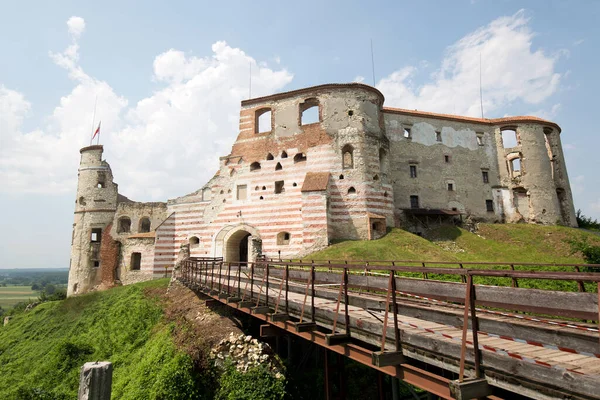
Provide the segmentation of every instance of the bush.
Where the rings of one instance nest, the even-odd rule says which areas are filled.
[[[270,371],[264,366],[253,367],[249,369],[244,373],[237,370],[233,364],[227,364],[219,382],[220,386],[214,400],[283,400],[286,394],[286,380],[282,377],[278,378],[270,373]]]
[[[578,209],[576,213],[576,220],[580,228],[590,229],[595,230],[600,230],[600,223],[596,219],[592,220],[592,218],[587,216],[583,215],[580,209]]]
[[[572,254],[579,252],[581,253],[585,261],[590,264],[600,264],[600,246],[590,244],[587,237],[583,237],[579,239],[575,238],[567,241],[570,245]],[[585,272],[600,272],[594,268],[587,268]]]

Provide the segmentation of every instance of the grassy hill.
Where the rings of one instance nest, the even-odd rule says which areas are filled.
[[[0,397],[6,399],[76,399],[79,376],[79,369],[84,362],[96,360],[109,360],[113,362],[113,396],[120,399],[183,398],[192,398],[196,390],[191,357],[177,349],[171,336],[173,324],[162,318],[163,312],[157,301],[147,294],[154,288],[166,289],[168,280],[160,280],[116,289],[42,304],[30,311],[16,315],[7,326],[0,327]]]
[[[458,227],[445,226],[432,231],[427,239],[394,227],[384,238],[373,241],[345,241],[337,243],[323,250],[312,254],[304,259],[319,260],[403,260],[447,261],[533,262],[544,263],[585,263],[580,254],[570,255],[570,247],[566,240],[576,237],[588,237],[590,241],[600,245],[600,237],[586,231],[560,226],[544,226],[524,224],[480,224],[477,234]]]

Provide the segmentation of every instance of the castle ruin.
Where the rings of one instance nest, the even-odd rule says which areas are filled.
[[[323,85],[242,101],[238,136],[229,155],[221,157],[219,169],[212,179],[195,192],[166,202],[142,203],[132,201],[119,193],[108,163],[102,159],[103,147],[99,145],[82,148],[73,229],[68,295],[84,293],[97,288],[108,287],[119,281],[124,284],[161,277],[171,272],[182,246],[189,246],[190,256],[221,257],[230,262],[252,261],[259,255],[270,257],[299,257],[327,246],[334,239],[373,240],[384,235],[388,227],[400,226],[419,234],[429,222],[469,218],[476,221],[507,223],[519,222],[576,226],[575,212],[560,139],[561,129],[556,123],[530,116],[484,119],[384,107],[384,96],[375,88],[360,83]]]

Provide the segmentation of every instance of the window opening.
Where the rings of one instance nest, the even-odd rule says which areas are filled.
[[[297,187],[297,183],[294,182],[292,185],[293,187]]]
[[[454,191],[454,187],[453,183],[448,183],[447,186],[448,191]]]
[[[479,146],[483,146],[484,144],[483,137],[483,133],[476,133],[476,137],[477,143]]]
[[[259,199],[262,200],[265,198],[262,196],[260,196]]]
[[[501,131],[502,137],[503,147],[505,148],[509,148],[516,147],[519,143],[517,132],[515,129],[509,129],[504,129]]]
[[[131,221],[129,217],[121,217],[118,221],[118,226],[117,233],[129,233],[131,228]]]
[[[247,196],[247,185],[237,185],[237,189],[236,198],[238,200],[246,200]]]
[[[404,138],[408,138],[408,139],[412,138],[411,132],[411,128],[404,128],[403,134]]]
[[[410,198],[410,204],[411,208],[416,209],[420,208],[419,207],[419,197],[415,195],[411,195]]]
[[[190,247],[193,248],[199,247],[200,241],[200,239],[196,236],[191,236],[189,240]]]
[[[142,256],[140,252],[133,252],[131,255],[131,270],[140,270],[141,268],[141,260]]]
[[[262,169],[261,168],[261,166],[259,162],[253,162],[250,166],[250,171],[254,171]]]
[[[256,112],[256,117],[255,122],[256,126],[255,133],[264,133],[272,131],[272,113],[271,109],[264,109]]]
[[[318,102],[316,99],[308,103],[306,102],[300,105],[301,109],[301,125],[306,125],[314,123],[318,123],[320,121],[319,114],[319,109]]]
[[[105,188],[105,186],[106,176],[104,172],[98,172],[98,177],[97,188]]]
[[[291,236],[289,232],[279,232],[277,236],[277,244],[280,245],[289,245]]]
[[[281,158],[283,159],[288,158],[288,155],[286,151],[283,151],[281,154]]]
[[[273,160],[274,158],[274,156],[270,153],[269,153],[266,158],[266,160]]]
[[[516,159],[511,160],[512,170],[514,172],[521,172],[521,162],[520,158],[514,158]]]
[[[353,159],[353,147],[350,145],[345,145],[342,149],[343,165],[343,169],[352,169],[354,168]]]
[[[343,180],[344,179],[344,175],[342,173],[339,177],[340,180]]]
[[[489,175],[488,171],[482,171],[482,175],[483,183],[489,183]]]
[[[373,179],[374,181],[378,181],[379,180],[379,176],[377,174],[375,175],[374,175]]]
[[[448,155],[444,155],[444,159],[445,163],[449,163],[450,161],[450,156]]]
[[[489,212],[493,212],[494,210],[493,200],[488,200],[490,199],[486,200],[486,210]]]
[[[275,169],[276,171],[278,170],[282,170],[282,166],[281,163],[278,162],[276,165]]]
[[[353,195],[356,194],[356,189],[354,187],[350,187],[347,192],[349,195]]]
[[[417,178],[417,166],[415,165],[411,165],[409,166],[410,172],[410,177],[413,178]]]
[[[208,201],[211,199],[211,195],[212,193],[210,188],[204,188],[202,191],[202,200],[204,201]]]
[[[440,131],[436,131],[436,141],[438,142],[442,142],[442,136]]]
[[[306,155],[303,153],[299,153],[294,156],[294,163],[305,162],[307,159]]]
[[[266,186],[264,186],[263,185],[262,190],[266,190]]]
[[[276,180],[275,185],[274,193],[279,194],[284,192],[285,191],[284,186],[284,181],[277,181]]]
[[[141,233],[145,233],[150,232],[151,228],[151,222],[149,218],[148,217],[144,217],[140,220],[139,225],[139,232]]]
[[[101,228],[92,228],[91,233],[90,241],[93,243],[99,243],[101,242],[101,238],[102,230]]]

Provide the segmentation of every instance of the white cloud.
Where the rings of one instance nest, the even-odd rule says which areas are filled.
[[[67,22],[68,29],[69,33],[75,37],[78,37],[84,32],[85,28],[85,21],[83,18],[75,16],[71,16]]]
[[[558,103],[552,106],[550,110],[541,109],[536,111],[528,112],[527,115],[538,116],[536,117],[542,118],[548,120],[553,120],[556,116],[560,110],[562,104]]]
[[[362,83],[364,82],[365,78],[365,77],[359,75],[354,78],[353,82]]]
[[[62,53],[50,53],[52,60],[67,71],[74,84],[73,90],[61,99],[44,126],[31,132],[22,132],[22,122],[30,110],[30,105],[22,94],[0,85],[0,181],[5,182],[0,190],[7,192],[74,193],[76,183],[75,179],[79,158],[79,148],[89,144],[95,99],[97,95],[96,125],[102,119],[101,143],[105,148],[105,157],[112,167],[116,182],[120,184],[120,192],[137,200],[160,200],[185,194],[199,188],[216,172],[219,156],[228,154],[238,131],[240,101],[248,96],[248,66],[252,64],[252,96],[260,96],[278,91],[291,81],[293,76],[286,69],[275,70],[265,67],[239,49],[231,47],[224,42],[215,42],[210,57],[192,57],[172,48],[154,59],[154,79],[164,86],[150,96],[130,105],[127,99],[117,94],[108,83],[89,76],[79,65],[78,43],[74,33],[74,41]],[[72,17],[67,24],[70,32],[83,24],[71,23]]]
[[[531,104],[539,104],[556,92],[561,78],[560,74],[555,71],[556,62],[561,53],[546,55],[543,50],[532,50],[534,34],[528,26],[529,19],[525,15],[524,11],[520,10],[515,15],[499,18],[469,34],[447,48],[441,67],[433,75],[432,82],[416,87],[411,80],[418,70],[413,66],[406,66],[380,80],[377,86],[386,96],[386,105],[437,112],[456,113],[472,116],[480,116],[479,84],[480,56],[482,60],[483,102],[486,116],[490,116],[504,107],[518,100]]]
[[[578,46],[582,44],[583,42],[584,44],[585,39],[580,39],[573,42],[574,47],[575,46]]]

